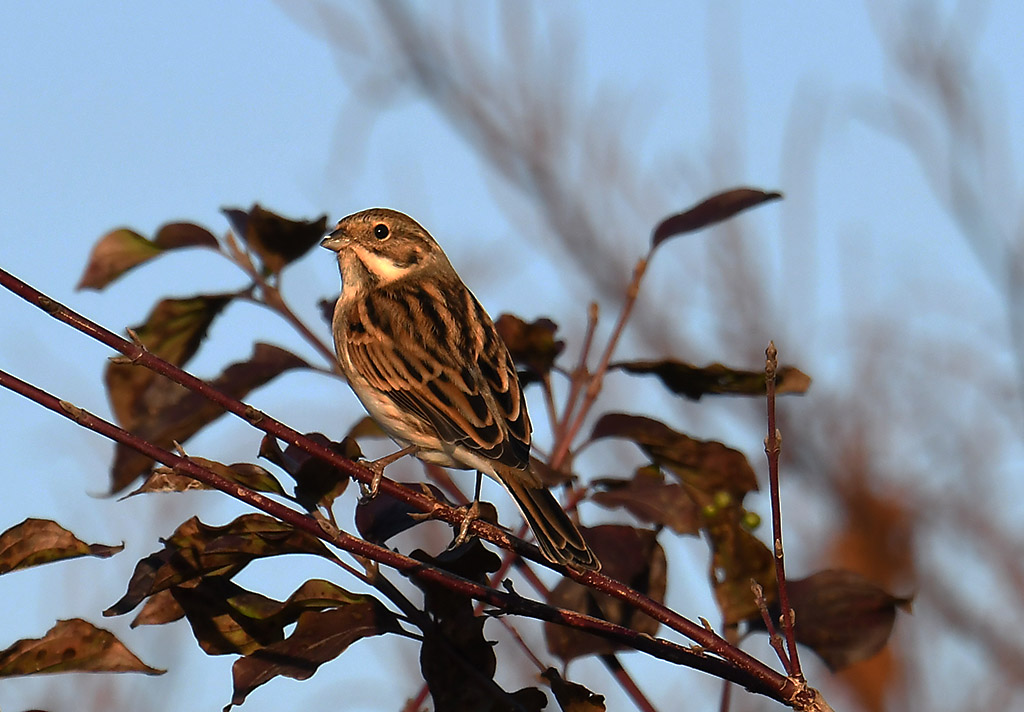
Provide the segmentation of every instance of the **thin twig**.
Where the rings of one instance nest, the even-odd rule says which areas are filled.
[[[779,458],[781,446],[781,435],[776,427],[775,398],[775,378],[778,364],[777,351],[774,342],[770,342],[766,352],[766,377],[768,434],[765,440],[765,451],[768,459],[774,554],[777,583],[783,630],[785,634],[790,663],[785,667],[790,676],[800,681],[804,680],[799,660],[794,631],[794,621],[795,615],[790,605],[785,573],[781,515],[781,501],[779,481]]]
[[[587,324],[576,367],[569,375],[570,387],[563,412],[562,417],[555,422],[553,434],[556,448],[563,440],[565,432],[574,411],[585,382],[589,377],[587,365],[595,334],[599,316],[599,308],[597,302],[591,302],[588,307],[587,316]],[[555,468],[554,461],[550,460],[551,465]]]
[[[635,266],[633,277],[627,289],[626,297],[614,328],[606,346],[598,366],[591,376],[582,401],[570,425],[563,432],[551,458],[551,465],[555,470],[559,469],[570,450],[571,445],[602,388],[604,378],[612,357],[631,314],[639,292],[639,288],[648,264],[647,259],[640,259]]]
[[[791,665],[789,658],[786,652],[783,640],[779,634],[772,620],[764,594],[763,586],[751,578],[751,589],[756,603],[760,612],[762,619],[769,636],[769,641],[771,646],[775,651],[784,668],[788,671]]]
[[[334,366],[336,361],[333,349],[327,345],[291,310],[277,286],[270,284],[254,263],[247,251],[243,250],[231,232],[227,232],[228,257],[261,289],[262,299],[251,295],[247,298],[254,303],[262,305],[276,312],[297,330],[302,337],[330,363]]]

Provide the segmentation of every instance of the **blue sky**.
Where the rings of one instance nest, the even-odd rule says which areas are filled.
[[[384,109],[366,105],[339,69],[310,3],[235,2],[217,3],[1,3],[0,12],[0,266],[114,330],[140,322],[159,292],[183,294],[241,284],[239,275],[214,256],[174,255],[137,271],[102,294],[73,291],[94,240],[113,227],[126,224],[148,234],[168,220],[193,219],[222,234],[221,206],[261,204],[289,216],[337,218],[366,206],[385,205],[411,213],[431,228],[493,315],[508,309],[533,317],[563,304],[577,278],[533,257],[546,240],[542,232],[524,236],[508,211],[508,186],[421,97],[408,92]],[[744,184],[785,191],[788,214],[769,207],[744,218],[743,229],[764,236],[766,263],[777,270],[784,303],[793,305],[783,331],[804,342],[808,369],[825,387],[840,368],[830,355],[848,348],[830,317],[850,306],[855,319],[874,319],[913,294],[932,304],[947,301],[967,316],[961,338],[1002,329],[991,288],[906,149],[866,120],[887,82],[872,13],[858,3],[530,3],[531,17],[554,43],[564,43],[578,62],[579,83],[565,89],[587,102],[606,96],[629,117],[624,123],[640,171],[672,169],[679,196],[622,239],[624,264],[638,257],[653,221],[718,189]],[[45,632],[55,618],[82,615],[124,633],[126,621],[101,621],[95,614],[120,596],[130,565],[197,507],[214,519],[234,512],[206,499],[112,502],[87,496],[103,492],[109,445],[4,391],[1,395],[4,494],[0,530],[28,516],[56,517],[89,541],[131,542],[120,563],[88,561],[0,578],[11,615],[0,626],[0,646]],[[0,366],[92,411],[107,412],[99,378],[107,351],[43,317],[13,297],[0,295]],[[1024,11],[1016,2],[988,2],[973,46],[994,114],[1006,117],[1008,167],[1024,165],[1024,90],[1018,81]],[[174,631],[140,630],[125,636],[148,662],[202,677],[133,680],[131,689],[159,690],[174,708],[217,708],[229,699],[228,660],[202,658],[181,624]],[[417,684],[393,685],[385,668],[390,646],[367,642],[367,672],[323,669],[313,683],[276,682],[252,695],[244,710],[279,709],[283,704],[333,701],[343,689],[353,709],[397,709]],[[257,404],[299,429],[314,429],[358,408],[343,384],[303,374],[253,397]],[[305,317],[316,324],[315,299],[337,293],[337,271],[327,255],[313,254],[284,283]],[[253,307],[239,307],[214,328],[214,337],[239,327],[314,357],[282,324]],[[498,45],[503,16],[491,6],[438,4],[437,19],[466,22]],[[256,441],[238,425],[197,439],[192,451],[242,460]],[[715,690],[713,682],[684,673],[671,679],[658,667],[636,673],[656,700],[686,689]],[[192,367],[205,376],[249,351],[248,344],[227,339],[201,353]],[[42,683],[4,682],[0,702],[6,708],[46,704]],[[580,668],[611,695],[612,709],[621,701],[596,666]],[[74,676],[47,680],[59,694],[73,694]],[[668,264],[652,280],[652,295],[673,280]],[[370,3],[351,3],[354,16],[368,15]],[[802,132],[822,116],[820,136]],[[1009,358],[997,348],[993,360],[1004,370]],[[793,240],[789,230],[808,231],[807,240]],[[531,297],[524,304],[521,285],[528,279]],[[789,159],[810,145],[802,164]],[[579,309],[557,314],[579,321]],[[494,254],[510,276],[501,280]],[[1015,184],[998,186],[1016,199]],[[681,580],[680,597],[695,592]],[[182,643],[185,660],[169,651]],[[362,674],[365,688],[349,686]],[[756,453],[759,431],[748,442]]]

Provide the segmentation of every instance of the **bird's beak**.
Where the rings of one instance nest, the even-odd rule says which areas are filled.
[[[320,245],[325,248],[332,250],[336,252],[340,251],[344,243],[347,239],[347,235],[340,227],[336,227],[335,229],[327,233],[321,241]]]

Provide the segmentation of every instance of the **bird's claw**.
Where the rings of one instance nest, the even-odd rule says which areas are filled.
[[[361,501],[366,502],[371,500],[377,496],[384,471],[385,466],[377,462],[364,462],[363,465],[373,473],[373,477],[370,484],[360,483],[361,497]]]
[[[461,508],[466,510],[460,525],[458,534],[448,548],[452,549],[464,543],[469,537],[471,527],[474,521],[480,518],[480,508],[478,500],[474,500],[471,504]]]

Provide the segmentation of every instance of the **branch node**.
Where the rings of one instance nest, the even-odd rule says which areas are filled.
[[[82,422],[89,413],[69,402],[61,399],[59,402],[60,407],[71,417],[77,422]]]
[[[251,406],[247,405],[244,412],[244,418],[253,425],[257,425],[264,419],[265,415],[263,412]]]
[[[38,306],[49,315],[54,316],[60,312],[63,308],[61,304],[47,297],[43,296],[37,299]]]

